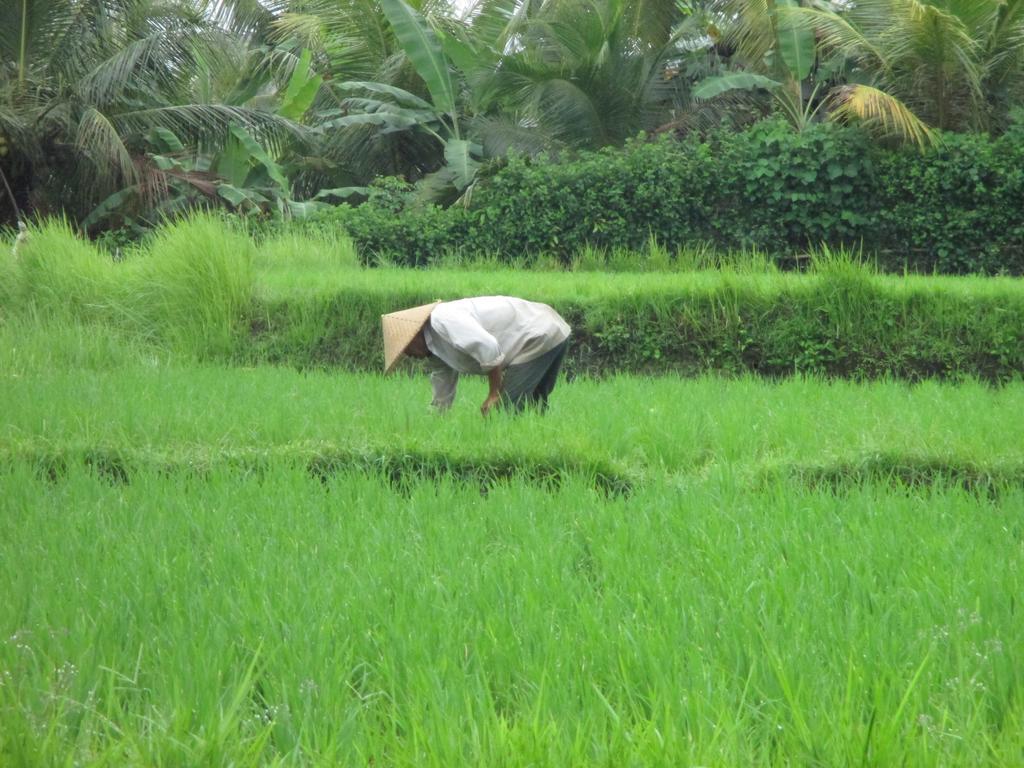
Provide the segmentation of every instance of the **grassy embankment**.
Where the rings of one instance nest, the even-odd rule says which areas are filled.
[[[154,341],[182,356],[247,364],[278,363],[299,366],[375,370],[380,362],[379,314],[434,299],[496,293],[520,295],[551,303],[568,318],[576,334],[568,365],[572,371],[603,375],[614,372],[751,373],[774,376],[809,373],[856,378],[976,378],[1000,382],[1016,377],[1024,366],[1024,285],[1012,278],[880,277],[842,255],[821,255],[809,274],[769,272],[756,258],[741,259],[726,269],[652,273],[527,272],[476,265],[476,269],[359,269],[347,241],[323,235],[317,237],[281,236],[257,247],[249,238],[215,221],[200,219],[167,228],[141,251],[117,263],[52,223],[36,233],[17,265],[5,254],[0,312],[100,324],[133,338]]]

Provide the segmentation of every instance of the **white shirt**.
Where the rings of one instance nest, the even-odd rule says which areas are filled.
[[[434,309],[424,332],[427,347],[437,359],[428,364],[434,391],[434,405],[442,409],[450,406],[454,398],[459,373],[485,374],[496,368],[525,363],[543,355],[565,341],[570,336],[570,327],[559,314],[548,305],[507,296],[487,296],[444,302]]]

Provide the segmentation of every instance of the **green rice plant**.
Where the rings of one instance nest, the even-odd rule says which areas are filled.
[[[893,376],[910,379],[975,377],[1002,382],[1015,378],[1024,367],[1024,299],[1018,280],[880,276],[853,251],[818,249],[808,274],[778,272],[762,253],[678,255],[675,272],[641,273],[664,262],[666,254],[653,242],[646,253],[585,249],[578,254],[570,272],[553,263],[549,272],[494,268],[494,262],[465,263],[458,269],[358,269],[348,241],[325,230],[310,238],[288,233],[269,238],[258,248],[248,236],[211,217],[167,225],[142,249],[115,264],[57,222],[42,226],[26,261],[7,265],[14,275],[5,291],[6,314],[32,309],[42,320],[52,316],[106,324],[187,357],[236,361],[243,364],[284,363],[303,367],[336,366],[354,370],[377,369],[380,357],[379,314],[428,301],[498,293],[517,295],[551,304],[569,320],[575,336],[566,367],[576,373],[754,373],[771,377],[807,373],[862,379]],[[710,269],[684,271],[699,261]]]
[[[878,276],[853,263],[809,274],[752,272],[735,269],[655,275],[638,273],[482,271],[385,269],[330,275],[269,275],[260,281],[256,308],[261,322],[242,360],[284,362],[305,366],[329,364],[356,370],[377,368],[380,349],[378,315],[433,300],[500,293],[541,300],[554,306],[575,328],[568,364],[573,371],[606,374],[619,371],[695,374],[710,371],[731,374],[747,371],[775,377],[804,372],[864,379],[890,375],[908,379],[978,377],[1001,382],[1014,378],[1024,366],[1024,297],[1018,281],[1002,278],[942,278]],[[306,337],[289,328],[313,311],[325,324]],[[322,338],[336,339],[329,357],[317,359]],[[275,356],[262,357],[271,348]]]
[[[880,274],[876,261],[872,259],[868,259],[861,248],[856,249],[845,246],[832,247],[826,243],[822,243],[808,250],[808,268],[812,273],[821,274],[850,274],[860,276],[866,274],[874,276]]]
[[[55,225],[35,233],[65,256],[7,263],[18,291],[0,295],[0,755],[0,765],[752,765],[1014,765],[1024,750],[1024,713],[1019,696],[1024,630],[1014,598],[1023,588],[1020,513],[1024,506],[1024,383],[865,381],[805,376],[803,370],[841,371],[851,358],[961,361],[1013,371],[1020,363],[1019,285],[1011,280],[894,279],[873,274],[849,253],[822,252],[807,276],[728,268],[676,274],[524,273],[486,269],[353,269],[343,239],[275,236],[259,252],[247,236],[201,217],[168,227],[124,262],[94,259],[87,244]],[[496,292],[548,300],[571,317],[578,362],[613,352],[619,360],[558,384],[548,414],[478,416],[486,382],[467,377],[450,413],[431,411],[429,383],[408,363],[399,376],[200,363],[194,360],[379,362],[379,313],[433,298]],[[607,374],[625,363],[660,369],[683,358],[742,375],[685,379]],[[786,368],[798,374],[778,381],[741,373]]]
[[[12,227],[0,226],[0,318],[11,309],[18,287],[15,283],[17,278],[15,263],[14,248],[16,232]]]
[[[675,254],[675,263],[678,270],[688,272],[712,269],[717,268],[718,258],[715,247],[712,243],[704,241],[693,244],[689,244],[677,248]]]
[[[168,350],[154,345],[142,344],[130,333],[112,324],[88,323],[73,319],[43,319],[31,314],[19,313],[0,321],[0,371],[11,377],[33,376],[47,371],[72,370],[107,370],[133,366],[160,366],[168,364],[171,354]]]
[[[574,272],[600,272],[605,270],[607,266],[607,252],[603,248],[587,243],[578,248],[570,261],[570,269]]]
[[[552,254],[545,253],[536,255],[521,265],[517,265],[516,268],[521,269],[528,269],[542,273],[547,272],[563,272],[567,269],[565,262]]]
[[[17,272],[13,257],[10,253],[9,246],[6,247],[0,242],[0,322],[12,312],[16,303],[18,303],[17,297],[20,287],[17,283]]]
[[[660,272],[672,271],[675,267],[668,249],[659,242],[653,234],[648,238],[645,258],[643,262],[645,271]]]
[[[429,268],[462,272],[485,272],[511,270],[528,270],[532,272],[560,272],[565,270],[565,265],[556,258],[542,254],[535,257],[504,258],[497,254],[481,253],[470,254],[458,249],[449,249],[430,261]],[[400,270],[404,268],[390,261],[378,261],[376,265],[391,270]]]
[[[329,766],[356,762],[395,765],[836,765],[1012,765],[1024,747],[1024,710],[1019,699],[1024,632],[1013,597],[1024,589],[1016,516],[1024,501],[1019,489],[997,503],[950,487],[908,494],[874,482],[839,493],[777,481],[751,491],[724,466],[684,485],[647,487],[628,497],[605,497],[573,478],[555,490],[499,481],[488,494],[441,477],[396,493],[385,477],[341,473],[323,481],[284,460],[259,473],[224,469],[200,474],[143,472],[124,485],[79,466],[52,480],[24,462],[0,467],[0,593],[0,761],[9,766],[66,763]]]
[[[759,275],[767,274],[769,275],[779,273],[778,265],[768,252],[754,247],[733,251],[728,251],[719,257],[718,268],[723,270],[740,274]]]
[[[759,485],[765,476],[802,477],[814,484],[817,477],[880,478],[891,468],[896,477],[910,477],[900,467],[916,468],[936,481],[979,478],[984,472],[1016,484],[1024,467],[1024,387],[1017,384],[994,389],[978,383],[910,385],[894,381],[865,384],[797,377],[774,383],[754,378],[647,379],[627,376],[559,383],[549,413],[481,419],[477,408],[486,393],[486,381],[464,380],[452,411],[442,416],[429,409],[430,386],[425,377],[306,372],[267,367],[245,370],[210,366],[182,367],[144,360],[119,370],[16,370],[0,379],[0,398],[6,406],[0,420],[0,450],[6,457],[80,455],[117,451],[142,466],[206,466],[236,456],[252,465],[260,455],[308,464],[318,457],[348,457],[364,469],[375,458],[388,462],[410,457],[429,471],[445,465],[480,469],[515,466],[616,475],[637,483],[695,476],[726,465],[742,483]]]
[[[325,229],[316,229],[301,233],[289,231],[268,237],[260,242],[253,252],[253,269],[260,273],[293,271],[334,272],[360,268],[360,263],[351,240],[343,233]]]
[[[647,271],[644,255],[632,249],[619,246],[615,246],[607,251],[605,266],[605,271],[614,273],[633,272],[642,272]]]

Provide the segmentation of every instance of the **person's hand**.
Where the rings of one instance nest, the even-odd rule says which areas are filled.
[[[480,409],[483,416],[487,416],[491,410],[499,401],[499,395],[489,395],[485,400]]]

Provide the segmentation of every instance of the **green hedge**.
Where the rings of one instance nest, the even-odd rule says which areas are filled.
[[[351,370],[380,370],[382,362],[379,316],[384,313],[434,300],[489,294],[519,295],[552,304],[574,327],[568,371],[601,375],[620,372],[697,374],[707,372],[777,376],[806,373],[863,379],[891,376],[908,379],[974,377],[990,381],[1007,381],[1024,369],[1024,289],[1013,279],[873,276],[858,266],[838,263],[815,274],[746,275],[715,272],[668,275],[562,273],[371,270],[341,274],[334,286],[321,280],[305,289],[291,281],[284,293],[264,285],[252,321],[252,337],[239,349],[240,362],[342,367]]]
[[[821,123],[797,134],[784,124],[766,120],[743,132],[721,132],[704,139],[635,141],[623,148],[583,154],[566,162],[512,157],[503,169],[478,184],[469,209],[410,206],[393,180],[367,204],[357,208],[345,206],[319,215],[309,226],[345,227],[368,262],[380,259],[411,266],[426,265],[450,251],[515,258],[546,253],[567,261],[583,247],[638,249],[652,237],[671,250],[709,243],[720,249],[758,249],[790,257],[821,243],[861,247],[885,269],[951,273],[1024,273],[1024,131],[1017,127],[995,141],[981,135],[944,134],[940,145],[925,151],[880,149],[856,129]]]

